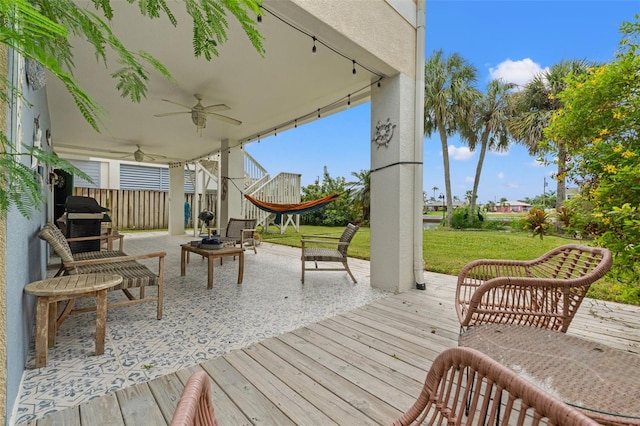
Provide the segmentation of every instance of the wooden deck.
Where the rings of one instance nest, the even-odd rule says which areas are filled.
[[[449,347],[456,346],[459,327],[453,307],[455,277],[426,273],[427,291],[414,290],[389,297],[350,312],[253,345],[199,365],[89,401],[75,408],[55,413],[27,425],[163,425],[170,422],[185,382],[195,370],[204,369],[213,380],[216,414],[223,425],[257,424],[276,425],[302,424],[321,425],[338,424],[347,425],[386,424],[396,418],[413,403],[421,388],[429,366],[438,353]],[[640,307],[585,300],[568,333],[593,339],[624,350],[640,354]]]

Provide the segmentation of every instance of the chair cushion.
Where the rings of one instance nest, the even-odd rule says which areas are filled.
[[[304,253],[304,260],[315,261],[337,261],[342,262],[346,261],[346,257],[342,255],[339,251],[335,249],[325,248],[305,248]]]
[[[127,288],[135,288],[143,286],[150,286],[158,284],[158,276],[145,266],[135,261],[128,261],[124,262],[119,262],[82,266],[74,268],[76,270],[70,274],[77,274],[98,273],[115,274],[123,276],[123,280],[121,284],[110,289],[115,290]]]

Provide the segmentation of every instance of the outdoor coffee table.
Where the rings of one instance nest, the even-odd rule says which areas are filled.
[[[237,283],[241,284],[243,280],[244,260],[244,251],[242,248],[234,247],[225,247],[218,249],[204,249],[188,244],[181,244],[181,276],[185,276],[186,264],[189,260],[189,253],[195,253],[208,259],[208,274],[207,289],[213,289],[214,263],[214,259],[232,256],[238,256],[239,260],[238,279]]]
[[[531,327],[497,324],[476,326],[461,335],[459,339],[459,345],[477,349],[516,372],[542,389],[567,403],[580,409],[583,413],[599,422],[609,424],[629,424],[640,425],[640,355],[618,350],[597,342],[586,340],[560,332]]]
[[[74,299],[78,297],[96,297],[96,317],[95,354],[100,355],[104,353],[107,309],[107,290],[121,283],[123,276],[108,274],[80,274],[64,276],[32,282],[25,286],[24,291],[37,297],[35,346],[36,352],[36,368],[46,366],[48,348],[55,345],[56,332],[58,327],[57,320],[57,302]]]

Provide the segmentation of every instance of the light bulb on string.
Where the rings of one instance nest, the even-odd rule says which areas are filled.
[[[353,65],[352,72],[352,73],[354,76],[355,78],[356,72],[357,72],[355,67],[356,63],[356,61],[354,60],[352,60]]]
[[[294,127],[297,128],[297,119],[295,119],[294,122]]]
[[[277,128],[274,128],[274,136],[277,136]]]
[[[348,97],[347,108],[349,108],[351,104],[350,94],[348,94]]]
[[[320,109],[317,110],[318,114],[317,117],[320,118],[321,118]]]
[[[313,41],[312,54],[314,54],[315,55],[317,51],[316,43],[316,39],[317,40],[315,36],[312,37]]]

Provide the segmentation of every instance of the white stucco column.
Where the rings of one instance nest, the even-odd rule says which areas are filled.
[[[414,147],[415,133],[415,80],[402,74],[383,79],[381,87],[372,86],[371,109],[372,140],[384,130],[393,131],[393,135],[387,145],[371,142],[371,286],[378,288],[401,292],[415,287],[414,266],[414,256],[417,249],[414,245],[414,233],[416,224],[415,193],[418,180],[416,174],[422,174],[422,158],[416,158],[416,151]]]
[[[168,233],[171,235],[181,235],[185,233],[184,224],[184,167],[183,163],[171,163],[169,166],[169,218]]]
[[[236,218],[243,217],[242,207],[244,184],[244,153],[238,142],[226,139],[222,141],[221,158],[221,167],[222,183],[220,186],[221,203],[220,220],[221,227],[225,227],[228,222],[229,218]]]

